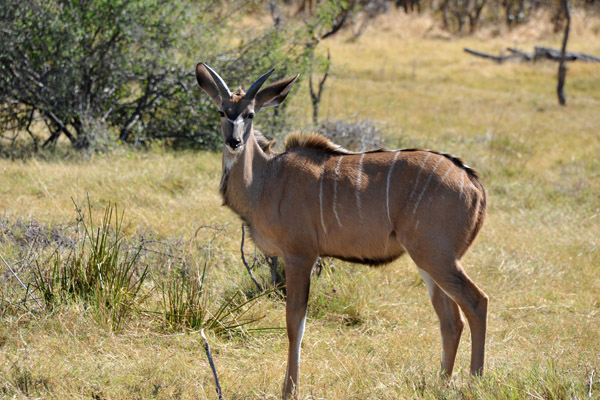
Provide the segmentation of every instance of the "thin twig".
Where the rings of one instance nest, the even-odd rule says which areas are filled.
[[[245,258],[244,250],[245,234],[245,228],[243,223],[242,226],[242,235],[241,244],[240,248],[242,261],[246,268],[252,280],[256,286],[258,290],[262,292],[263,290],[262,286],[260,284],[253,274],[251,268],[247,262]]]
[[[204,341],[205,345],[205,351],[212,371],[216,386],[216,391],[218,395],[219,400],[223,400],[221,388],[219,382],[218,377],[215,366],[213,360],[212,355],[208,341],[204,333],[204,329],[201,329],[200,333]]]
[[[589,380],[589,384],[588,397],[592,398],[592,394],[593,378],[595,370],[592,370]]]
[[[0,257],[4,263],[19,282],[23,288],[27,291],[33,300],[38,304],[40,308],[44,308],[43,307],[39,301],[35,298],[31,292],[29,292],[28,288],[22,281],[17,274],[4,258],[0,253]]]

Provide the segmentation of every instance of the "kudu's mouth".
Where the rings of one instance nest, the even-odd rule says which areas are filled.
[[[237,144],[236,147],[232,147],[229,143],[225,143],[225,146],[229,153],[236,155],[242,152],[245,146],[243,143]]]

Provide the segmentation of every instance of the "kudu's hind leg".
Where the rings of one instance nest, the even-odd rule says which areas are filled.
[[[469,324],[472,340],[471,365],[471,373],[475,375],[479,375],[483,373],[484,362],[486,327],[487,325],[487,313],[488,297],[474,283],[466,274],[463,269],[458,260],[442,260],[436,257],[432,257],[426,262],[415,260],[419,266],[428,273],[435,282],[460,308],[463,312]]]
[[[283,388],[283,399],[297,398],[298,393],[300,354],[301,348],[301,344],[304,332],[309,292],[311,271],[313,266],[316,261],[316,257],[284,257],[286,276],[287,299],[286,302],[286,322],[289,345],[287,371]]]
[[[443,291],[435,282],[428,273],[419,268],[419,272],[423,278],[428,288],[431,301],[434,309],[438,317],[440,326],[443,353],[440,374],[443,377],[451,377],[460,340],[464,325],[464,323],[457,304],[447,295]]]

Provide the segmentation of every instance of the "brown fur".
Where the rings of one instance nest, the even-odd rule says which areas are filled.
[[[231,103],[238,103],[243,99],[245,95],[245,92],[240,86],[236,91],[232,93]]]
[[[287,374],[284,385],[284,398],[297,397],[300,352],[312,267],[319,256],[331,256],[360,263],[377,264],[391,261],[405,252],[414,260],[428,287],[432,303],[440,321],[443,349],[442,375],[451,376],[463,324],[459,307],[469,322],[472,337],[471,372],[477,375],[483,371],[488,297],[468,278],[459,260],[472,243],[483,223],[486,213],[486,193],[476,172],[456,157],[435,151],[414,149],[392,151],[380,150],[362,153],[349,152],[321,136],[292,134],[286,140],[284,153],[271,152],[271,143],[263,135],[253,131],[251,122],[245,121],[243,150],[236,152],[224,148],[221,192],[225,204],[240,216],[249,227],[255,244],[266,254],[282,257],[285,265],[287,285],[286,320],[289,342]],[[252,99],[241,99],[232,107],[232,101],[224,100],[221,109],[235,108],[237,115],[245,115],[254,108],[277,105],[285,99],[295,78],[267,86],[256,95],[256,105]],[[223,121],[223,135],[226,143],[232,133],[227,121]],[[213,88],[208,82],[207,92]]]
[[[326,153],[334,155],[345,154],[351,154],[353,153],[334,143],[320,134],[308,134],[308,135],[297,132],[287,135],[285,142],[285,150],[288,151],[295,148],[304,148],[306,149],[322,151]]]
[[[263,152],[267,154],[275,154],[272,148],[275,144],[275,140],[268,139],[263,133],[257,130],[254,130],[254,134],[257,141]]]

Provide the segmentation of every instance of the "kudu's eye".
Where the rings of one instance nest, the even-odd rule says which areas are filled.
[[[225,113],[224,112],[219,110],[218,112],[220,116],[220,117],[224,118],[225,117]]]
[[[255,115],[255,114],[256,113],[252,112],[248,114],[247,117],[249,119],[253,119]]]

